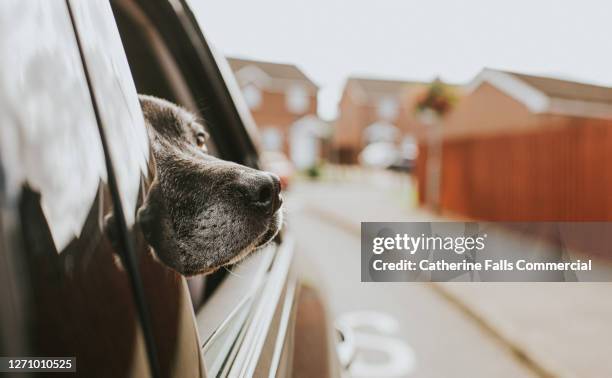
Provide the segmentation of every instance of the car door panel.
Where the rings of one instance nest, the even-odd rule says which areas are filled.
[[[69,12],[65,2],[58,0],[5,1],[0,4],[0,29],[0,55],[3,61],[0,77],[0,164],[3,177],[1,191],[3,258],[14,263],[11,268],[16,269],[5,303],[23,316],[19,321],[23,345],[19,350],[22,355],[39,356],[74,356],[77,360],[77,375],[98,376],[128,376],[134,373],[149,375],[148,364],[142,343],[142,336],[127,276],[118,260],[112,244],[103,231],[103,217],[112,210],[108,186],[108,178],[101,141]],[[18,24],[8,19],[19,17]]]

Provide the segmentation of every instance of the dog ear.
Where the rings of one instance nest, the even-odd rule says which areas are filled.
[[[157,201],[159,197],[159,185],[156,174],[156,167],[154,155],[150,153],[148,168],[148,174],[146,177],[142,177],[141,188],[145,187],[150,183],[149,188],[141,205],[136,212],[136,226],[140,226],[141,231],[143,228],[141,224],[144,222],[148,224],[152,222],[156,212],[153,210],[158,206]],[[119,226],[116,219],[115,213],[112,211],[105,215],[103,221],[103,233],[109,240],[115,251],[119,251],[120,244],[119,240],[120,234]]]
[[[136,213],[136,224],[135,226],[139,228],[148,244],[154,247],[161,237],[161,231],[159,228],[159,224],[161,213],[165,207],[160,201],[161,197],[158,180],[154,180],[150,187],[143,203],[138,209]],[[104,217],[103,226],[103,232],[107,237],[113,248],[118,265],[121,265],[120,248],[121,247],[119,226],[114,212],[111,212]]]
[[[104,217],[103,229],[104,233],[108,239],[112,246],[116,254],[119,250],[120,246],[119,239],[119,231],[114,212],[111,212]]]
[[[112,212],[104,216],[103,231],[113,248],[113,252],[112,255],[114,263],[118,269],[123,271],[124,269],[122,258],[122,256],[119,252],[120,250],[119,235],[119,231],[114,212]]]
[[[154,179],[143,203],[137,211],[136,217],[136,221],[148,243],[155,248],[158,244],[159,240],[162,236],[162,230],[159,228],[164,220],[165,206],[161,192],[161,188],[158,180]]]

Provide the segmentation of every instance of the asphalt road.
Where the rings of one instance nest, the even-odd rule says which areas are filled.
[[[330,312],[337,321],[351,329],[357,352],[350,372],[353,377],[513,377],[511,378],[542,376],[519,356],[443,295],[432,284],[422,283],[360,283],[360,240],[355,220],[388,220],[423,219],[423,214],[412,212],[408,213],[398,205],[396,196],[404,192],[403,183],[390,181],[376,180],[385,196],[372,196],[372,188],[361,182],[296,183],[288,195],[288,223],[296,237],[298,247],[297,264],[304,277],[323,291],[328,299]],[[410,199],[406,199],[406,206],[410,206]]]

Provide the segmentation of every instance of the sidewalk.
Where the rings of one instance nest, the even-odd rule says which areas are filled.
[[[583,283],[442,283],[429,286],[462,311],[481,327],[482,331],[491,335],[504,344],[539,376],[580,377],[612,377],[612,360],[610,356],[612,333],[612,283],[593,284]],[[387,182],[379,177],[375,179],[352,172],[352,176],[341,182],[326,181],[317,183],[305,182],[294,187],[295,192],[307,192],[309,198],[317,199],[308,204],[308,210],[323,219],[358,235],[361,221],[427,221],[437,219],[430,214],[415,208],[409,194],[409,183],[394,182],[393,177]]]

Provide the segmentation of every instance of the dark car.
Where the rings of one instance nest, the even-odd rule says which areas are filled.
[[[215,57],[184,0],[105,1],[15,0],[0,3],[0,256],[0,356],[76,357],[76,375],[108,377],[135,376],[177,377],[228,376],[288,376],[298,372],[303,376],[336,375],[335,351],[320,295],[300,282],[292,267],[294,245],[289,231],[283,232],[273,243],[237,267],[188,280],[162,265],[152,255],[134,218],[150,182],[147,166],[151,154],[137,93],[154,95],[179,104],[206,120],[212,139],[209,149],[218,157],[258,168],[259,155],[254,139],[256,130],[223,58]],[[105,231],[105,219],[112,211],[118,236],[111,241]]]

